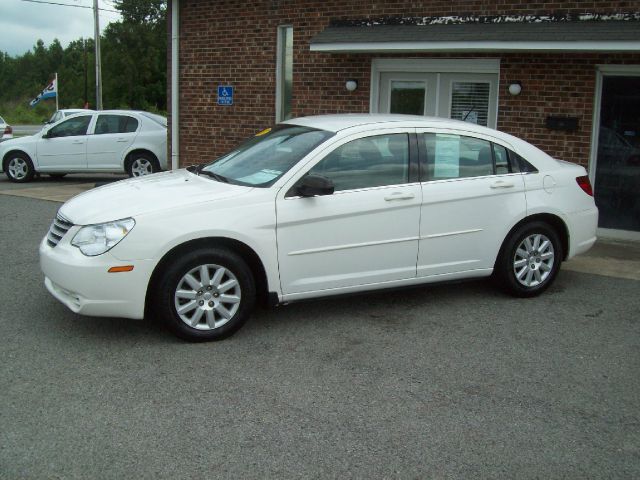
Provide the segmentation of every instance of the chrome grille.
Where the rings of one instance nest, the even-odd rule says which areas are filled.
[[[50,227],[49,231],[47,235],[47,242],[49,246],[54,247],[56,246],[67,232],[74,224],[63,217],[63,216],[58,213],[56,217]]]

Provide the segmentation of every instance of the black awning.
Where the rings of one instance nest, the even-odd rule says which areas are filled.
[[[329,26],[310,40],[311,51],[328,52],[374,52],[461,51],[626,51],[635,52],[640,51],[640,21],[572,21],[570,22],[537,22],[471,23],[412,25]]]

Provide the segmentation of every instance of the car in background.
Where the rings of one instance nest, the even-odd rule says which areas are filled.
[[[534,146],[510,135],[462,121],[403,115],[328,115],[293,119],[260,132],[235,149],[208,164],[110,184],[76,196],[61,207],[40,247],[40,260],[47,290],[76,314],[142,319],[147,312],[163,320],[176,335],[191,340],[218,340],[233,334],[246,321],[257,299],[273,305],[305,299],[445,281],[493,276],[506,291],[522,298],[540,294],[554,282],[563,261],[589,249],[595,243],[598,214],[587,174],[583,166],[556,160]],[[519,308],[532,308],[524,302]]]
[[[5,141],[0,146],[0,155],[3,170],[11,182],[28,182],[38,173],[45,173],[54,176],[62,176],[69,173],[128,173],[131,177],[141,176],[167,169],[167,122],[165,117],[147,112],[122,110],[92,111],[83,111],[65,118],[50,126],[45,126],[42,131],[34,135]]]
[[[50,118],[43,123],[47,125],[53,124],[69,116],[79,113],[84,113],[88,111],[94,111],[89,109],[61,109],[54,112]]]
[[[0,141],[1,141],[13,138],[13,130],[11,126],[7,124],[7,123],[1,116],[0,119]]]

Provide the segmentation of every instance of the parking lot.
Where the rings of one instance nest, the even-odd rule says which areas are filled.
[[[307,302],[259,311],[231,340],[195,345],[177,340],[153,321],[80,317],[70,312],[46,292],[38,264],[37,248],[62,200],[72,194],[120,176],[70,176],[58,181],[44,177],[24,187],[0,178],[0,305],[0,478],[246,478],[640,478],[640,246],[602,243],[588,256],[569,262],[549,291],[540,297],[524,300],[504,296],[486,280]]]

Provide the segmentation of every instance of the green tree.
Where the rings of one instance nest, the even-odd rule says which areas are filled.
[[[114,0],[115,7],[122,13],[122,20],[108,25],[101,40],[102,52],[103,99],[105,108],[124,108],[149,109],[162,112],[166,109],[166,65],[167,47],[166,0]],[[94,40],[81,38],[71,42],[65,49],[56,38],[47,48],[42,40],[37,40],[32,50],[22,55],[14,57],[0,51],[0,112],[11,121],[18,117],[25,121],[40,121],[51,114],[55,107],[55,102],[49,100],[41,102],[33,109],[27,103],[36,96],[57,71],[59,79],[59,98],[60,108],[82,107],[87,99],[91,106],[95,106]]]

